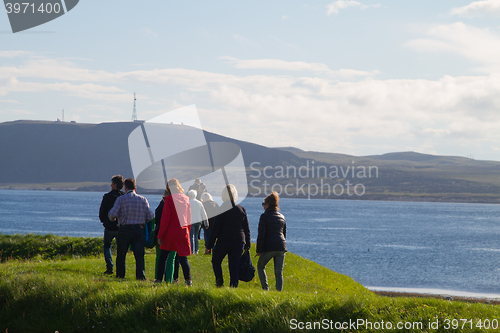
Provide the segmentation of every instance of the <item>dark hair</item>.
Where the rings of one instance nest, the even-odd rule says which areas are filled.
[[[117,189],[120,190],[123,188],[124,184],[124,180],[122,176],[120,175],[114,175],[111,180],[112,184],[116,185]]]
[[[124,182],[124,184],[127,190],[135,190],[136,188],[136,183],[134,179],[132,178],[127,178]]]
[[[274,191],[264,199],[264,204],[268,205],[270,209],[271,208],[278,209],[279,207],[279,197],[277,192],[275,191]]]

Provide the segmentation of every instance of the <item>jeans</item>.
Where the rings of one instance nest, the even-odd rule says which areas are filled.
[[[163,279],[163,275],[165,275],[165,281],[170,283],[178,277],[174,275],[174,263],[177,262],[182,266],[184,277],[186,281],[191,281],[190,268],[187,257],[183,256],[178,256],[178,254],[174,251],[161,250],[159,262],[158,275],[159,273],[157,280],[161,282]],[[178,267],[177,269],[177,276],[178,274]]]
[[[222,269],[221,264],[226,255],[228,255],[228,262],[230,277],[230,287],[238,287],[239,277],[239,265],[241,257],[245,245],[242,241],[237,243],[225,244],[216,244],[212,252],[212,264],[217,286],[222,287],[224,283]]]
[[[257,265],[258,274],[261,283],[262,289],[269,290],[265,268],[270,259],[274,258],[274,266],[276,283],[276,287],[277,291],[282,291],[283,287],[283,270],[285,254],[285,251],[272,251],[268,252],[265,252],[260,255]]]
[[[136,279],[141,280],[145,280],[145,274],[144,249],[145,241],[144,228],[142,224],[136,224],[134,225],[128,225],[120,226],[117,237],[117,246],[116,269],[116,278],[125,278],[126,262],[126,255],[131,244],[136,263]]]
[[[204,234],[205,248],[206,246],[207,245],[210,238],[211,232],[211,228],[207,228],[209,229],[204,229]]]
[[[106,268],[108,272],[113,272],[113,266],[114,268],[111,251],[112,241],[112,240],[117,237],[118,233],[118,231],[114,231],[106,229],[104,231],[103,243],[104,255],[106,264]]]
[[[187,258],[188,257],[182,257],[178,255],[175,257],[174,268],[173,280],[178,280],[179,272],[179,264],[182,268],[183,274],[185,281],[191,281],[190,268]]]
[[[199,249],[199,244],[198,235],[201,227],[201,223],[196,223],[191,225],[190,233],[191,249],[191,253],[193,254],[197,254]]]

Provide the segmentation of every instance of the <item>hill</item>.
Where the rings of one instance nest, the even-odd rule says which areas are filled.
[[[26,244],[36,244],[28,254],[36,258],[30,259],[20,256],[0,263],[0,330],[7,332],[281,332],[301,331],[316,332],[324,331],[367,332],[480,332],[498,327],[499,307],[491,304],[473,304],[426,298],[389,298],[377,296],[349,277],[335,272],[291,253],[286,254],[284,273],[284,292],[262,291],[257,276],[249,283],[240,282],[238,289],[226,287],[216,289],[209,255],[193,255],[189,257],[193,283],[193,288],[180,284],[152,284],[155,256],[152,249],[145,256],[147,281],[135,281],[134,260],[131,252],[127,257],[127,273],[125,281],[102,275],[104,261],[102,257],[77,257],[74,249],[72,258],[60,245],[62,257],[46,260],[36,256],[39,241],[62,245],[72,240],[64,237],[24,235],[26,236],[0,236],[0,243],[5,242],[17,253],[26,253]],[[98,248],[99,239],[82,238],[79,242]],[[272,260],[267,267],[270,287],[274,284]],[[228,278],[227,259],[223,264],[224,276]],[[255,245],[250,249],[254,257]]]
[[[262,196],[274,189],[286,197],[348,199],[446,201],[500,203],[500,162],[475,160],[463,157],[430,155],[413,152],[390,153],[382,155],[362,156],[306,151],[291,147],[281,148],[270,148],[204,131],[206,142],[229,142],[237,144],[241,149],[247,170],[250,195]],[[128,151],[128,136],[140,123],[129,122],[92,124],[32,121],[0,122],[0,188],[74,189],[102,191],[108,190],[110,177],[115,174],[121,174],[127,177],[133,176]]]
[[[362,199],[402,200],[423,201],[439,201],[500,203],[500,161],[484,161],[455,156],[441,156],[409,152],[389,153],[381,155],[363,156],[354,156],[342,154],[306,151],[295,148],[277,148],[289,152],[305,160],[313,160],[320,164],[342,166],[346,167],[351,166],[358,170],[358,166],[376,166],[378,171],[378,177],[367,177],[363,179],[347,174],[346,179],[353,181],[360,181],[366,186],[366,193]]]
[[[111,176],[115,174],[121,174],[127,177],[133,177],[129,156],[128,145],[128,136],[140,123],[127,122],[115,123],[85,124],[58,122],[28,121],[0,122],[0,184],[35,184],[60,183],[104,182],[108,184]],[[225,137],[212,133],[204,131],[206,142],[229,142],[237,144],[240,148],[245,159],[249,164],[254,161],[264,164],[271,163],[275,165],[281,163],[301,164],[301,159],[291,153]]]

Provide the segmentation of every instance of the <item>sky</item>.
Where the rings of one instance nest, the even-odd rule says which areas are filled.
[[[291,146],[306,150],[340,153],[361,156],[403,151],[413,151],[430,154],[463,156],[486,160],[500,160],[500,0],[464,1],[460,0],[420,1],[382,0],[297,1],[293,0],[259,1],[175,1],[81,0],[75,8],[55,20],[23,32],[12,33],[6,12],[0,14],[0,122],[24,119],[56,121],[64,112],[65,120],[82,123],[121,122],[131,121],[135,91],[138,119],[148,120],[170,110],[193,104],[198,108],[203,129],[222,135],[271,147]]]

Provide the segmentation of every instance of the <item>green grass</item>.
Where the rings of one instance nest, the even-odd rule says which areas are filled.
[[[28,259],[36,257],[40,257],[46,259],[58,257],[61,258],[69,258],[85,256],[99,255],[102,251],[102,239],[98,238],[62,237],[49,234],[45,235],[36,235],[32,234],[24,235],[4,235],[0,234],[0,262],[10,259]]]
[[[483,332],[488,330],[473,328],[446,329],[444,319],[472,319],[474,327],[479,319],[500,319],[500,307],[487,304],[472,304],[434,299],[410,298],[384,298],[376,295],[351,279],[291,253],[286,254],[284,273],[285,284],[283,293],[274,291],[262,292],[257,275],[250,283],[241,282],[239,288],[216,288],[209,255],[189,256],[194,286],[190,288],[183,285],[153,284],[149,281],[135,281],[135,263],[131,251],[127,257],[127,270],[126,279],[121,281],[101,274],[105,269],[104,259],[100,255],[75,257],[56,256],[51,259],[43,259],[41,255],[28,259],[13,256],[0,265],[0,332],[224,332],[254,332],[325,331],[320,329],[302,330],[291,330],[291,320],[295,318],[299,322],[319,322],[324,319],[340,322],[362,319],[380,323],[421,322],[423,329],[407,330],[391,330],[397,332]],[[153,280],[155,255],[148,249],[146,256],[146,277]],[[273,266],[271,261],[267,268],[270,287],[274,285]],[[359,330],[348,329],[343,332],[384,332],[389,330],[365,329],[361,326]],[[428,329],[428,322],[438,320],[440,324],[439,329]],[[227,262],[223,262],[224,277],[228,285]]]

